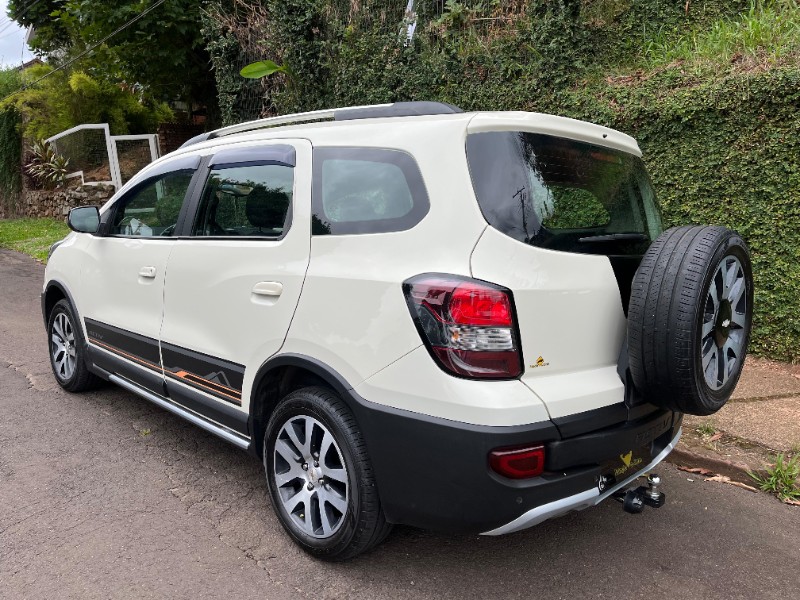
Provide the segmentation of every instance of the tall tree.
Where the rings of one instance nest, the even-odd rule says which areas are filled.
[[[207,105],[213,112],[216,105],[216,89],[209,58],[200,30],[200,20],[203,2],[196,0],[166,0],[156,7],[157,0],[123,0],[116,2],[100,0],[9,0],[8,15],[22,25],[34,27],[35,33],[32,44],[34,50],[58,63],[93,46],[111,34],[115,34],[88,59],[93,65],[93,72],[112,80],[121,80],[130,85],[139,84],[145,86],[153,95],[166,100],[178,99]],[[143,14],[141,18],[126,27],[129,20]]]

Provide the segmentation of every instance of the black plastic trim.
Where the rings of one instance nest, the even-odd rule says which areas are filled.
[[[163,344],[160,352],[157,340],[87,318],[85,319],[88,336],[87,350],[91,370],[108,379],[110,374],[117,374],[149,391],[170,399],[176,403],[195,412],[209,420],[219,423],[245,436],[248,436],[248,414],[229,405],[239,406],[241,402],[241,388],[244,370],[243,366],[168,344]],[[226,395],[213,386],[223,387],[207,377],[186,378],[176,375],[184,369],[191,369],[201,373],[208,369],[217,369],[225,378],[226,383],[239,386],[237,390],[229,389]],[[183,366],[167,371],[161,368],[161,354]],[[231,404],[223,404],[218,400],[224,400]]]
[[[111,346],[123,353],[131,355],[134,359],[144,361],[161,371],[158,340],[117,327],[106,324],[87,317],[85,320],[88,342],[97,343],[103,346]]]
[[[159,395],[164,395],[165,391],[164,378],[160,372],[126,358],[105,347],[95,345],[95,342],[89,342],[87,346],[88,365],[92,371],[98,369],[102,372],[119,375],[141,387]]]
[[[41,296],[42,314],[46,330],[49,316],[46,312],[46,296],[48,291],[52,288],[57,288],[68,300],[79,322],[81,319],[77,307],[71,294],[65,285],[61,282],[57,280],[51,280],[46,286],[44,291]]]
[[[545,469],[557,471],[583,465],[590,465],[616,458],[621,453],[647,446],[664,433],[672,428],[674,415],[671,411],[663,410],[642,420],[624,423],[615,427],[601,429],[577,437],[551,442],[546,446]]]
[[[271,144],[273,145],[253,146],[243,148],[223,149],[213,155],[209,164],[210,167],[219,169],[256,164],[276,164],[294,168],[296,164],[296,151],[293,145],[285,144]]]
[[[188,386],[196,388],[221,400],[240,406],[245,366],[233,362],[161,341],[161,353],[165,376],[181,381]]]
[[[161,365],[158,341],[149,337],[96,321],[90,318],[85,318],[89,359],[92,363],[109,372],[118,374],[157,394],[164,394],[164,378]]]
[[[187,229],[191,229],[194,218],[193,207],[196,207],[203,190],[205,179],[208,173],[206,166],[209,160],[206,155],[199,160],[181,207],[175,229],[172,238],[174,239],[180,237]]]
[[[193,411],[208,419],[223,425],[245,436],[249,436],[248,419],[247,413],[236,409],[228,404],[222,404],[218,400],[209,398],[202,393],[191,388],[180,384],[177,380],[166,379],[166,387],[167,395],[172,401]]]
[[[197,170],[202,158],[198,155],[191,155],[178,157],[172,160],[166,161],[154,167],[146,173],[146,177],[136,183],[134,187],[138,187],[141,183],[171,172],[185,170]]]
[[[574,414],[564,417],[553,418],[552,421],[558,429],[563,438],[571,438],[590,431],[600,429],[618,424],[627,420],[628,416],[628,410],[624,403],[618,403],[612,405]]]
[[[390,522],[443,531],[485,532],[512,521],[532,508],[597,487],[603,468],[600,458],[594,457],[583,465],[578,464],[546,472],[541,477],[515,481],[501,477],[489,470],[488,451],[499,447],[544,443],[548,449],[564,442],[552,421],[505,427],[466,424],[381,405],[361,397],[341,375],[321,361],[298,354],[283,354],[268,360],[258,372],[253,389],[258,391],[260,380],[276,367],[291,366],[306,369],[330,385],[350,408],[364,437],[375,474],[383,510]],[[636,431],[614,427],[595,432],[596,447],[602,446],[606,452],[624,453],[633,448],[628,446],[632,439],[641,448],[649,438],[651,457],[658,455],[674,437],[681,422],[681,414],[663,413],[668,429],[654,440],[648,428],[637,424]],[[255,395],[251,400],[251,422],[255,417],[258,403]],[[561,453],[564,457],[571,448],[567,447]]]

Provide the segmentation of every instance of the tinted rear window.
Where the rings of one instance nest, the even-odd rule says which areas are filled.
[[[468,135],[467,153],[474,190],[485,218],[493,227],[522,242],[557,250],[596,254],[642,254],[661,231],[661,223],[651,184],[641,159],[629,154],[599,146],[557,137],[523,132],[488,132]]]
[[[400,231],[413,227],[427,214],[429,207],[428,197],[418,166],[411,156],[401,151],[376,148],[315,148],[314,153],[313,214],[313,233],[318,235],[325,234],[350,234]]]

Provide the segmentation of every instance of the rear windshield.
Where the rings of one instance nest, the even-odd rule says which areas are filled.
[[[641,255],[661,231],[661,222],[651,184],[641,159],[629,154],[595,145],[552,136],[522,132],[489,132],[468,135],[467,154],[474,189],[482,211],[488,223],[505,234],[525,243],[556,250],[594,254]]]

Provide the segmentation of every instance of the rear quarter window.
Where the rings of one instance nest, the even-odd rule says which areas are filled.
[[[313,202],[313,218],[312,231],[315,235],[338,234],[361,234],[402,231],[411,228],[422,220],[429,210],[429,199],[416,161],[408,154],[398,150],[348,147],[344,148],[315,148],[314,153]]]

